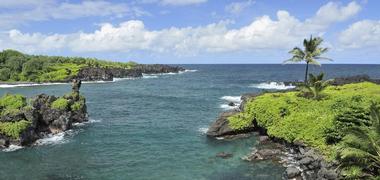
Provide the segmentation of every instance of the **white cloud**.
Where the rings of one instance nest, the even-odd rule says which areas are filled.
[[[380,48],[380,21],[364,20],[355,23],[351,25],[339,35],[339,41],[340,45],[344,48],[369,48],[373,47],[376,48]]]
[[[66,49],[78,52],[119,52],[142,51],[157,53],[166,53],[175,54],[179,56],[196,55],[200,53],[219,52],[230,52],[247,51],[267,49],[288,49],[298,44],[302,38],[307,37],[311,34],[320,35],[326,31],[330,24],[347,19],[355,15],[358,11],[355,3],[351,3],[346,6],[328,3],[327,5],[321,7],[314,17],[302,21],[291,15],[286,11],[278,11],[275,20],[265,15],[257,18],[247,25],[242,27],[233,29],[229,28],[230,22],[226,21],[210,24],[205,26],[180,28],[174,27],[157,30],[150,30],[145,27],[143,22],[138,20],[127,21],[116,26],[109,24],[102,24],[98,30],[88,33],[80,32],[72,34],[61,34],[45,35],[37,33],[31,34],[26,34],[16,30],[10,31],[7,37],[3,41],[8,42],[17,49],[26,49],[32,51],[38,51],[56,49]],[[336,15],[336,16],[327,18],[327,13]],[[316,17],[326,17],[323,21]]]
[[[325,29],[332,23],[344,21],[356,15],[361,10],[361,6],[354,1],[350,3],[346,6],[340,6],[338,3],[334,2],[330,2],[323,6],[319,9],[314,17],[310,19],[306,20],[305,24],[307,24],[307,28],[316,29],[321,29],[321,30]]]
[[[6,28],[13,27],[20,24],[32,21],[41,21],[53,19],[72,19],[84,17],[97,16],[124,17],[122,16],[136,16],[147,15],[148,13],[136,7],[131,7],[125,3],[112,3],[105,1],[101,0],[97,1],[84,1],[80,3],[66,3],[68,2],[59,3],[53,0],[47,1],[35,0],[37,1],[25,0],[17,1],[11,2],[13,1],[6,0],[5,4],[0,5],[0,8],[11,7],[16,10],[8,11],[3,11],[0,15],[0,27]]]
[[[251,6],[255,3],[253,0],[245,0],[247,1],[235,2],[231,3],[226,6],[225,9],[228,12],[232,14],[239,14],[245,9]]]
[[[135,3],[157,3],[162,5],[179,6],[193,5],[198,4],[204,3],[208,1],[209,0],[140,0]]]
[[[207,0],[161,0],[161,3],[165,5],[177,5],[181,6],[186,5],[198,4],[207,2]]]
[[[45,4],[49,4],[53,2],[53,0],[2,0],[0,4],[0,8],[21,8],[30,7],[39,6],[45,3]]]

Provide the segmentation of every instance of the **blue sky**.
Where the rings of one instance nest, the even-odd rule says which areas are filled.
[[[380,6],[380,1],[372,0],[349,1],[259,0],[148,0],[131,1],[119,0],[110,1],[102,0],[97,1],[61,0],[2,0],[0,7],[0,49],[6,49],[10,48],[33,54],[94,57],[102,59],[121,61],[133,60],[142,63],[168,63],[172,64],[191,63],[201,64],[206,63],[279,63],[290,57],[288,51],[295,46],[300,46],[303,39],[311,35],[324,37],[325,41],[323,45],[330,48],[329,53],[325,55],[335,60],[333,63],[380,63],[380,14],[377,10]]]

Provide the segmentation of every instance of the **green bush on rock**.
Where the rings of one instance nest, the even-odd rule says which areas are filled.
[[[69,101],[64,98],[58,98],[58,99],[54,101],[51,105],[52,108],[54,109],[61,110],[65,110],[68,106],[69,103],[67,102]]]
[[[79,101],[75,102],[75,103],[71,105],[71,109],[74,111],[77,111],[81,109],[84,105],[85,104],[81,101]]]
[[[5,94],[0,100],[0,107],[2,107],[4,109],[19,109],[25,106],[26,106],[26,99],[25,97],[21,95],[17,95]]]
[[[24,130],[30,125],[30,121],[22,120],[21,121],[15,122],[0,122],[0,133],[2,133],[6,135],[15,139],[18,139],[20,134]]]
[[[369,82],[363,82],[365,83],[350,84],[342,86],[331,86],[326,88],[324,92],[325,97],[320,100],[309,99],[298,96],[298,92],[285,92],[267,93],[257,97],[246,104],[244,111],[228,118],[230,126],[235,129],[241,129],[252,125],[253,120],[256,120],[259,126],[266,128],[270,136],[280,138],[290,142],[300,141],[319,150],[330,159],[336,158],[337,153],[337,149],[336,145],[330,145],[326,143],[326,134],[333,128],[337,118],[348,112],[352,106],[357,107],[362,107],[365,111],[369,109],[371,100],[380,102],[380,86]]]

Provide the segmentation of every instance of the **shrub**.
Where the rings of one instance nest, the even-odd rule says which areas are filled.
[[[66,99],[62,98],[59,98],[53,102],[51,106],[53,109],[62,110],[63,110],[67,109],[68,105],[68,101]]]
[[[15,122],[0,122],[0,133],[1,133],[10,137],[15,138],[13,139],[18,139],[20,134],[24,130],[30,125],[30,121],[22,120],[21,121]]]
[[[268,93],[255,97],[255,99],[247,102],[243,112],[228,118],[230,127],[238,130],[252,125],[252,120],[256,120],[258,125],[267,129],[268,135],[283,139],[289,142],[300,141],[319,150],[331,160],[337,155],[337,147],[326,143],[327,134],[333,136],[329,131],[333,130],[339,137],[343,136],[339,129],[334,129],[334,123],[341,120],[341,122],[350,121],[359,117],[361,118],[361,123],[365,124],[366,118],[367,117],[365,112],[369,109],[371,100],[380,101],[380,86],[372,83],[364,82],[365,83],[350,84],[338,87],[332,86],[327,87],[324,92],[326,98],[316,101],[312,99],[303,98],[298,96],[298,92],[282,92]]]
[[[75,102],[75,103],[71,105],[71,109],[74,111],[77,111],[81,109],[84,105],[84,103],[80,101],[79,101]]]
[[[4,108],[5,109],[19,109],[25,106],[26,106],[26,99],[25,97],[21,95],[17,95],[5,94],[0,100],[0,106]]]

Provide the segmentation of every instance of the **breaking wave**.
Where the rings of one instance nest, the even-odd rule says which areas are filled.
[[[253,88],[264,89],[274,89],[281,90],[292,89],[296,87],[290,84],[291,85],[285,85],[285,83],[281,82],[265,82],[267,83],[263,83],[253,84],[249,86]]]

